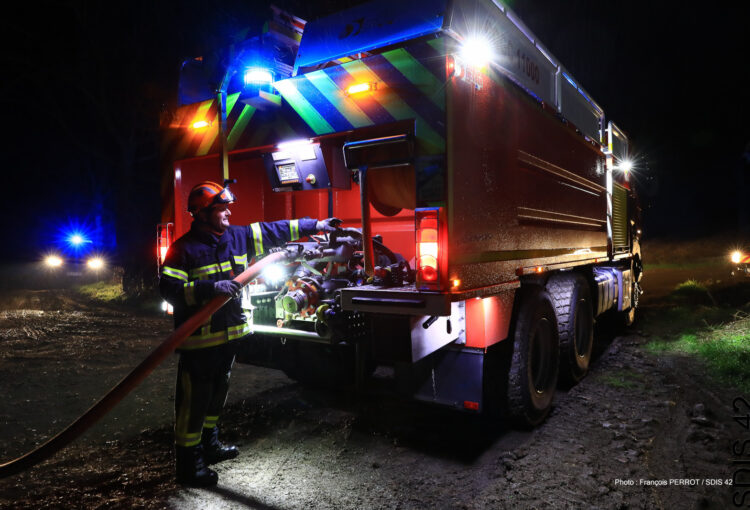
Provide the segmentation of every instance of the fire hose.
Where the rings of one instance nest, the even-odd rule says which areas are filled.
[[[19,473],[49,458],[84,433],[134,389],[190,335],[205,322],[231,298],[226,295],[218,295],[210,301],[178,328],[158,346],[137,366],[124,378],[86,412],[75,420],[66,428],[35,449],[15,459],[0,465],[0,479]],[[234,279],[243,287],[261,273],[266,267],[284,260],[293,255],[285,250],[270,254],[249,267]]]

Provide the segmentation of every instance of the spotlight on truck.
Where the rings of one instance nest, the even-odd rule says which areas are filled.
[[[286,276],[286,270],[284,266],[278,264],[274,264],[265,269],[262,274],[263,279],[272,284],[277,284],[285,280]]]
[[[312,144],[312,140],[308,139],[295,139],[293,140],[289,140],[281,142],[277,144],[277,149],[281,150],[285,150],[297,148],[306,146]]]
[[[731,262],[735,264],[739,264],[742,258],[742,253],[739,251],[734,251],[731,255]]]
[[[478,68],[483,68],[493,60],[494,54],[493,47],[489,39],[483,36],[476,36],[468,38],[463,42],[460,53],[461,60],[470,66]]]
[[[633,164],[631,160],[626,159],[626,160],[621,161],[617,168],[624,173],[629,173],[633,168]]]

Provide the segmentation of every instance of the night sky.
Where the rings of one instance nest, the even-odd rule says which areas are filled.
[[[750,3],[693,6],[683,2],[614,2],[517,0],[512,7],[604,109],[606,115],[628,133],[638,159],[637,184],[643,206],[646,236],[684,238],[739,231],[739,216],[744,205],[745,241],[750,237],[747,196],[750,191],[750,130],[748,126],[750,81],[748,68]]]
[[[159,201],[159,120],[175,108],[179,62],[255,33],[269,13],[266,1],[186,2],[167,0],[126,2],[115,8],[110,3],[70,1],[16,7],[5,13],[2,98],[6,119],[3,224],[6,240],[0,248],[1,260],[37,260],[65,229],[81,223],[104,234],[101,241],[121,259],[153,256],[153,239],[161,208]],[[749,79],[748,66],[750,4],[742,2],[717,8],[707,3],[699,9],[680,2],[599,2],[579,0],[516,0],[510,6],[630,138],[637,157],[635,175],[644,210],[645,236],[653,238],[667,237],[688,238],[719,232],[739,233],[750,181]],[[275,4],[309,20],[355,2],[279,1]]]

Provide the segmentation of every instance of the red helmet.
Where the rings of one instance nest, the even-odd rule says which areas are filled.
[[[227,204],[235,201],[235,197],[227,187],[223,187],[216,183],[211,181],[205,181],[198,184],[191,189],[188,200],[188,211],[194,214],[201,210],[211,207],[218,204]]]

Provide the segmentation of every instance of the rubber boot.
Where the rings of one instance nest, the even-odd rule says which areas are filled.
[[[207,487],[216,485],[218,480],[218,476],[216,472],[208,468],[204,458],[201,444],[189,447],[176,446],[176,477],[178,483],[194,487]]]
[[[232,459],[238,456],[239,452],[236,446],[230,445],[226,445],[219,441],[218,436],[218,426],[211,429],[203,429],[201,444],[203,448],[205,461],[209,465],[215,464],[222,461]]]

